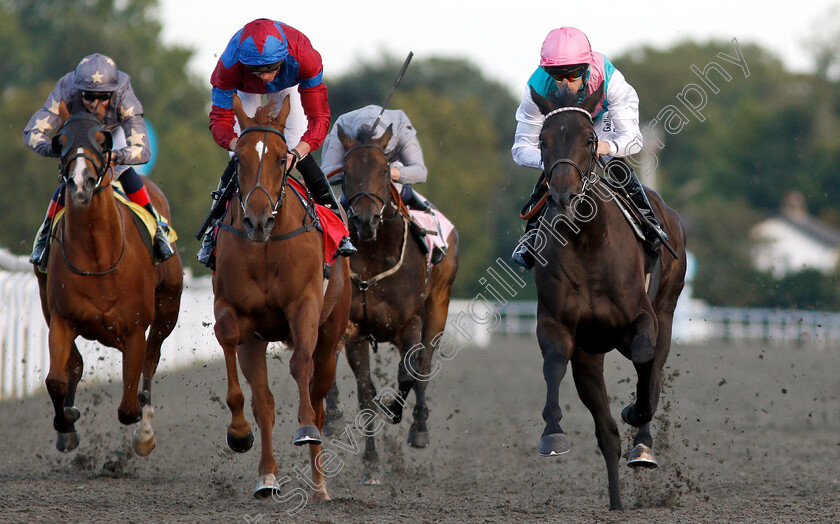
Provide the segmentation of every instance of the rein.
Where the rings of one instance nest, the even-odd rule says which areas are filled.
[[[102,276],[113,272],[120,264],[124,256],[126,249],[126,237],[124,215],[121,207],[118,203],[117,206],[121,221],[122,235],[122,247],[120,255],[118,259],[112,267],[104,271],[98,272],[93,272],[82,270],[78,268],[70,262],[67,256],[63,241],[63,239],[53,235],[52,236],[59,244],[61,247],[61,251],[66,265],[72,272],[82,276]]]

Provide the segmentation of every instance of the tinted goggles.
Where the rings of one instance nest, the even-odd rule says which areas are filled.
[[[255,65],[247,64],[243,64],[246,69],[251,73],[258,74],[266,73],[270,73],[278,70],[283,63],[282,59],[281,61],[270,64]]]
[[[112,93],[104,92],[100,92],[82,91],[81,95],[83,99],[90,102],[101,101],[105,101],[110,99]]]
[[[548,66],[543,68],[556,82],[562,82],[564,79],[573,82],[578,80],[584,76],[588,70],[588,64],[582,64],[584,65],[561,66]]]

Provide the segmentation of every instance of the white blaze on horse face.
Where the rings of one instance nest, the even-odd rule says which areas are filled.
[[[255,149],[259,158],[261,162],[264,148],[264,144],[260,139],[255,145]]]
[[[74,165],[72,171],[73,176],[72,177],[77,188],[83,187],[84,182],[84,178],[85,172],[87,165],[83,157],[79,156],[74,161]],[[84,153],[83,148],[79,147],[76,152],[77,155],[80,155]]]

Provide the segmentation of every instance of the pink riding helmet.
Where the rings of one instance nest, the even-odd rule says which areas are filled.
[[[563,27],[550,31],[542,44],[540,66],[557,66],[577,64],[587,64],[591,62],[592,56],[591,46],[587,37],[582,31],[572,27]]]

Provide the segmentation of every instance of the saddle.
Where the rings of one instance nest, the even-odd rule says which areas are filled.
[[[131,212],[131,216],[135,224],[152,261],[156,264],[154,254],[154,246],[153,241],[158,222],[160,222],[165,232],[170,243],[176,242],[178,238],[176,231],[169,225],[169,221],[166,217],[160,216],[154,216],[145,208],[129,200],[123,191],[119,181],[112,182],[114,196],[117,201],[125,205]],[[55,238],[55,234],[65,210],[63,209],[56,214],[52,227],[52,231],[50,237],[50,245]],[[49,254],[49,250],[47,250],[42,265],[46,269],[46,261]]]
[[[426,212],[409,210],[403,201],[399,190],[394,182],[390,181],[389,187],[393,200],[396,204],[398,212],[403,216],[419,247],[421,252],[427,259],[429,266],[435,265],[441,262],[446,255],[446,236],[442,229],[450,221],[435,211]],[[428,235],[435,238],[427,238]]]

